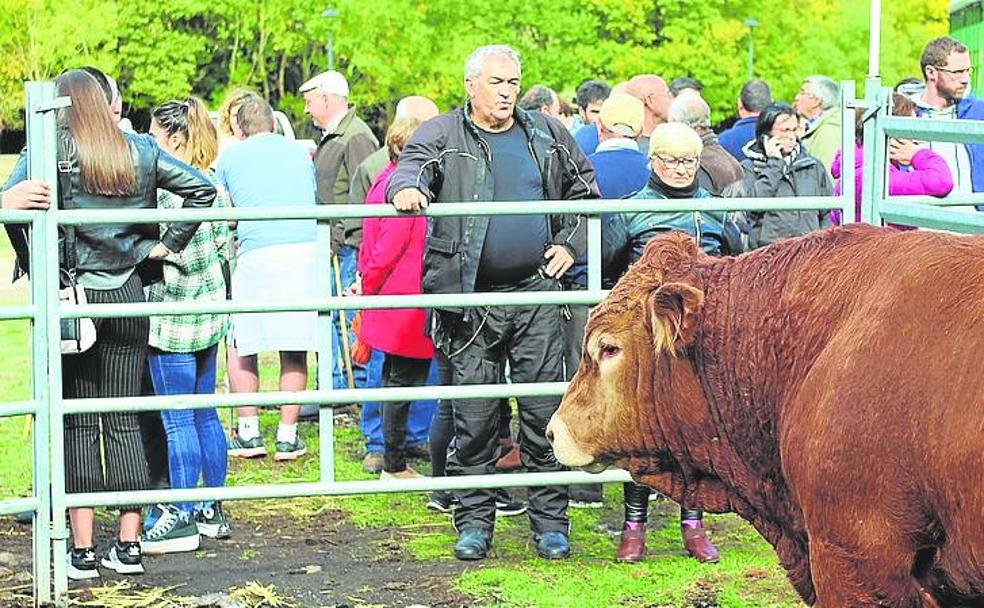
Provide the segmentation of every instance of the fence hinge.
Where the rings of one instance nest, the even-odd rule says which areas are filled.
[[[71,106],[72,104],[71,98],[67,96],[59,97],[48,103],[39,103],[34,106],[33,111],[37,113],[44,113]]]

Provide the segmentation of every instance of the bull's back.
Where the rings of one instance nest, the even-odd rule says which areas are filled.
[[[984,551],[984,527],[979,516],[984,509],[984,474],[980,454],[984,453],[984,321],[984,238],[927,233],[860,232],[857,238],[835,249],[812,269],[802,267],[784,295],[787,306],[825,307],[830,311],[828,335],[810,369],[782,407],[780,446],[794,492],[806,503],[822,498],[850,509],[860,518],[870,504],[870,517],[895,518],[897,526],[912,529],[938,528],[949,541],[948,554],[958,562],[960,551]],[[808,516],[812,505],[802,505]]]

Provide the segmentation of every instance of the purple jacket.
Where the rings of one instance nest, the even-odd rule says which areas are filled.
[[[952,190],[954,184],[950,170],[944,159],[930,149],[920,149],[912,158],[910,171],[903,171],[894,164],[889,163],[889,195],[916,195],[944,197]],[[863,163],[863,149],[855,144],[855,200],[856,204],[855,221],[860,221]],[[838,196],[841,192],[841,151],[838,150],[832,163],[831,173],[835,179],[834,194]],[[838,214],[837,223],[840,223]]]

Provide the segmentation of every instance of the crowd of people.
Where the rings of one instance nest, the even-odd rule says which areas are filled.
[[[61,231],[62,287],[82,286],[89,302],[235,302],[284,306],[325,296],[499,293],[587,289],[587,221],[580,215],[414,216],[432,202],[652,199],[653,211],[602,215],[602,281],[613,284],[656,234],[671,230],[686,232],[708,255],[733,255],[848,220],[828,211],[658,212],[661,199],[822,196],[841,191],[841,108],[838,85],[826,76],[805,77],[791,105],[773,99],[768,83],[751,79],[738,90],[735,121],[716,132],[698,80],[641,74],[613,85],[591,78],[577,88],[573,106],[545,85],[522,88],[521,59],[509,46],[476,48],[464,64],[465,106],[443,113],[425,96],[400,99],[382,143],[349,103],[349,82],[337,71],[323,72],[301,85],[305,111],[322,134],[311,151],[279,134],[271,105],[254,91],[236,90],[220,108],[217,127],[198,97],[166,101],[153,110],[149,134],[134,134],[121,114],[120,93],[114,80],[93,67],[66,71],[56,79],[57,92],[73,102],[58,112],[61,208],[200,208],[226,205],[264,209],[324,204],[391,204],[408,216],[340,221],[331,226],[331,267],[319,265],[314,219],[82,226]],[[431,309],[387,309],[332,315],[333,384],[336,388],[550,382],[570,379],[580,363],[584,324],[591,307],[544,305],[464,308],[439,305]],[[191,315],[96,320],[97,340],[88,351],[63,356],[65,398],[214,393],[220,345],[224,346],[231,392],[259,391],[259,353],[278,352],[281,391],[302,391],[307,387],[308,354],[317,351],[319,326],[314,311]],[[421,477],[410,461],[429,458],[434,476],[488,474],[520,468],[534,472],[561,471],[545,431],[558,397],[520,397],[515,401],[482,398],[362,403],[360,425],[366,442],[363,471],[392,481]],[[68,493],[225,485],[228,457],[267,457],[257,409],[243,406],[228,439],[215,409],[171,410],[145,417],[129,412],[65,416],[66,489]],[[220,503],[210,502],[120,508],[119,532],[106,551],[96,554],[92,509],[71,508],[72,546],[67,569],[72,580],[98,577],[98,565],[123,573],[143,572],[143,554],[194,551],[202,535],[223,539],[233,532]],[[458,536],[452,552],[460,560],[484,559],[492,547],[496,516],[528,513],[536,553],[547,560],[570,555],[568,508],[601,506],[601,485],[530,487],[523,502],[503,490],[475,489],[431,493],[426,506],[452,515]],[[948,37],[929,41],[921,58],[922,77],[901,82],[893,99],[894,115],[984,119],[984,104],[969,94],[970,56],[966,47]],[[889,144],[889,193],[945,195],[984,191],[982,144],[926,143],[895,139]],[[644,558],[649,489],[629,482],[623,487],[625,521],[615,559],[630,563]],[[23,154],[1,194],[4,209],[46,209],[52,202],[48,184],[28,178]],[[698,506],[682,504],[680,534],[687,553],[701,562],[718,561]],[[299,433],[300,405],[281,405],[273,459],[288,462],[305,456],[307,449]],[[18,255],[17,274],[29,273],[26,226],[5,226]],[[856,192],[860,201],[864,114],[856,111]]]

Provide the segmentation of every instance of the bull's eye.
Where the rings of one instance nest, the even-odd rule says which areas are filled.
[[[611,343],[602,342],[599,346],[600,359],[603,361],[616,357],[622,350],[616,345]]]

